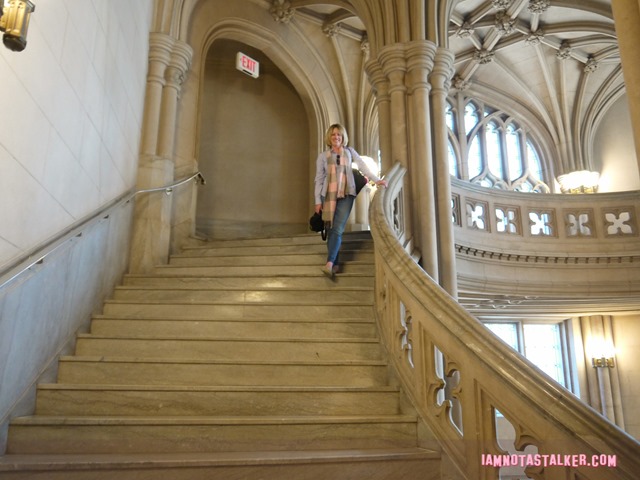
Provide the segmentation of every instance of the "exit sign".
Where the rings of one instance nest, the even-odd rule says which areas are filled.
[[[240,52],[238,52],[236,56],[236,68],[242,72],[255,78],[259,77],[259,62]]]

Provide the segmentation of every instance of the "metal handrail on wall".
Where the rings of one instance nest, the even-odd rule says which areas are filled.
[[[128,203],[139,195],[160,192],[170,195],[177,188],[194,180],[203,186],[206,182],[201,172],[197,172],[168,186],[139,190],[135,191],[131,189],[100,210],[77,222],[43,245],[37,246],[28,253],[24,255],[0,273],[0,290],[30,270],[35,266],[43,264],[46,258],[73,240],[82,236],[85,231],[104,220],[108,219],[112,211]]]

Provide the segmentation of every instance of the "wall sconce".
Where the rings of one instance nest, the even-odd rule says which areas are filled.
[[[557,179],[560,185],[562,193],[569,193],[573,194],[580,193],[597,193],[599,178],[599,173],[583,170],[581,171],[575,171],[558,177]]]
[[[6,47],[13,51],[21,51],[25,49],[27,43],[26,38],[31,13],[35,10],[35,5],[29,0],[0,0],[0,30],[4,32],[3,38],[3,42]]]
[[[602,356],[604,357],[598,358],[592,358],[592,364],[593,368],[614,368],[615,366],[615,361],[613,357],[609,357],[609,358]]]

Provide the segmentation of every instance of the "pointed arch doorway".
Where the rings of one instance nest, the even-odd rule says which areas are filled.
[[[213,42],[207,54],[202,87],[201,119],[199,146],[199,168],[207,180],[206,187],[199,190],[196,212],[196,229],[199,234],[214,239],[274,236],[305,232],[309,214],[309,179],[311,175],[309,157],[310,146],[308,118],[301,98],[284,73],[261,51],[235,40],[219,39]],[[255,79],[235,69],[235,60],[238,50],[260,62],[260,77]]]

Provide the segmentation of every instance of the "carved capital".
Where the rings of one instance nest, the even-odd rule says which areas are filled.
[[[480,49],[482,50],[477,50],[475,51],[473,56],[474,60],[483,65],[486,64],[490,63],[494,60],[495,52],[484,49]]]
[[[502,35],[507,35],[512,33],[515,29],[515,20],[508,15],[506,11],[502,10],[502,11],[497,12],[494,24],[497,31]]]
[[[531,32],[531,34],[527,37],[525,41],[527,44],[532,46],[541,44],[544,38],[545,34],[543,30],[538,30],[535,32]]]
[[[529,0],[528,11],[534,14],[541,14],[545,12],[549,8],[550,4],[550,0]]]
[[[339,23],[327,23],[322,26],[322,30],[325,35],[330,38],[335,36],[339,34],[341,30],[341,24]]]
[[[492,7],[498,10],[505,10],[511,5],[512,1],[513,0],[491,0]]]
[[[471,85],[471,81],[465,79],[459,75],[457,75],[452,79],[452,84],[455,89],[460,92],[467,90]]]
[[[568,41],[564,40],[561,44],[556,54],[556,57],[561,60],[565,60],[571,57],[572,49]]]
[[[584,67],[584,72],[588,74],[593,73],[598,70],[599,66],[599,64],[596,59],[590,56],[587,60],[587,61]]]
[[[459,38],[467,38],[471,36],[474,32],[474,28],[473,27],[469,22],[466,21],[457,29],[456,34]]]
[[[288,24],[294,15],[295,11],[291,6],[290,1],[286,0],[273,0],[273,3],[269,10],[274,20],[278,23]]]

